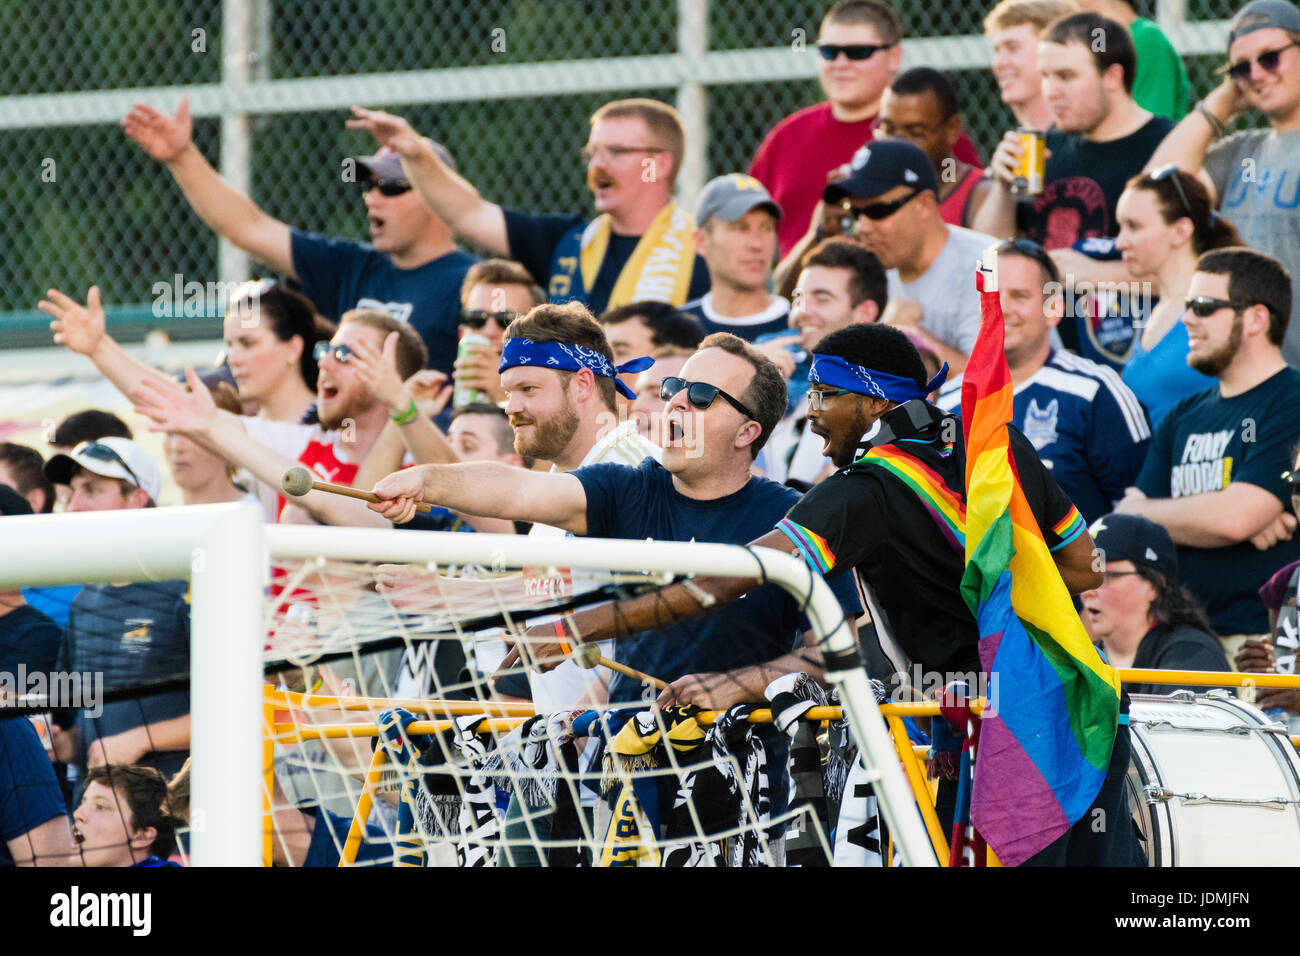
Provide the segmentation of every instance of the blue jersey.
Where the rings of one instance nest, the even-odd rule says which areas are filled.
[[[388,255],[375,251],[372,246],[296,231],[292,231],[292,259],[302,292],[309,297],[325,317],[337,321],[344,312],[356,308],[376,308],[410,324],[423,338],[429,353],[428,367],[450,375],[457,351],[461,288],[465,275],[476,260],[459,248],[413,269],[398,269]]]
[[[789,326],[789,302],[780,296],[772,296],[767,309],[754,315],[741,317],[722,317],[713,310],[711,291],[703,296],[682,306],[681,311],[693,316],[700,322],[706,333],[727,332],[751,342],[756,342],[763,336],[789,335],[793,331]]]
[[[752,477],[741,490],[719,499],[703,500],[691,499],[674,490],[671,473],[649,457],[637,467],[604,463],[580,468],[572,473],[582,482],[587,500],[587,534],[600,537],[746,544],[768,533],[800,498],[799,493],[763,478]],[[772,660],[795,649],[803,625],[796,600],[776,585],[766,585],[703,618],[696,618],[617,640],[616,660],[669,682],[691,673],[724,671]],[[610,702],[625,703],[641,699],[641,684],[616,674],[610,689]],[[848,615],[862,612],[850,575],[831,583]]]
[[[1013,422],[1033,445],[1045,467],[1089,523],[1113,510],[1113,505],[1134,482],[1143,465],[1151,433],[1138,400],[1112,368],[1058,350],[1034,375],[1014,388]],[[938,405],[960,414],[961,376],[944,385]]]
[[[51,762],[31,722],[26,717],[11,717],[0,721],[0,867],[14,865],[6,844],[66,812],[63,796]]]

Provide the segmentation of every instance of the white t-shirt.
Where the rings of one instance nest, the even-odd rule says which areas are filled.
[[[360,461],[352,461],[351,450],[342,430],[325,430],[320,424],[310,425],[271,421],[254,417],[244,417],[242,421],[249,436],[260,443],[305,465],[323,481],[350,485],[359,471]],[[253,491],[266,512],[268,523],[277,521],[284,504],[284,497],[280,490],[254,479]]]

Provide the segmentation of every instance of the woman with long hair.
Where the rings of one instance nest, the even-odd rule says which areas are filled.
[[[1120,229],[1115,243],[1132,278],[1157,284],[1159,297],[1136,341],[1121,376],[1147,410],[1153,429],[1176,400],[1214,385],[1216,380],[1187,366],[1188,335],[1180,319],[1185,310],[1184,300],[1199,255],[1211,249],[1242,244],[1235,228],[1214,211],[1205,187],[1192,175],[1169,166],[1131,178],[1117,203],[1117,216]]]

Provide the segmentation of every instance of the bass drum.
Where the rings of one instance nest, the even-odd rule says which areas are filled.
[[[1132,695],[1130,713],[1132,757],[1127,778],[1128,793],[1150,866],[1295,866],[1300,859],[1300,759],[1281,724],[1271,724],[1262,712],[1218,689],[1198,697],[1185,689],[1168,696]]]

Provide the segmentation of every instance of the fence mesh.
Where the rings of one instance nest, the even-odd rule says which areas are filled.
[[[148,303],[153,284],[179,273],[202,282],[218,278],[218,243],[191,211],[165,171],[128,141],[114,122],[19,129],[0,121],[0,149],[12,172],[0,184],[0,313],[31,309],[50,285],[78,291],[99,282],[108,303]],[[679,50],[677,0],[249,0],[252,35],[265,37],[253,63],[253,79],[294,80],[408,71],[673,54]],[[171,111],[188,89],[222,83],[223,0],[45,0],[0,0],[0,96],[83,95],[87,102],[104,91],[146,88],[149,103]],[[493,200],[515,208],[576,211],[590,208],[577,151],[585,139],[587,117],[598,104],[621,95],[647,95],[673,101],[677,79],[666,69],[662,85],[630,87],[615,64],[598,67],[597,92],[441,103],[367,104],[394,108],[453,149],[462,172]],[[366,238],[361,198],[339,175],[342,158],[374,150],[366,136],[344,130],[345,109],[318,110],[303,85],[279,90],[277,109],[291,108],[300,96],[303,110],[254,115],[250,121],[251,195],[266,211],[297,227],[357,239]],[[808,79],[740,75],[732,82],[706,87],[709,131],[705,174],[745,169],[764,133],[781,117],[822,98],[814,77],[815,38],[826,0],[710,0],[707,9],[709,51],[790,47],[801,34]],[[961,70],[956,83],[968,131],[984,157],[1011,122],[987,68]],[[939,0],[908,0],[896,4],[908,38],[979,35],[988,4],[955,4]],[[1210,90],[1221,55],[1187,57],[1194,99]],[[206,116],[195,121],[195,142],[214,164],[220,163],[220,120]],[[1236,0],[1188,0],[1188,21],[1228,18]],[[1154,0],[1144,0],[1138,13],[1154,17]]]

